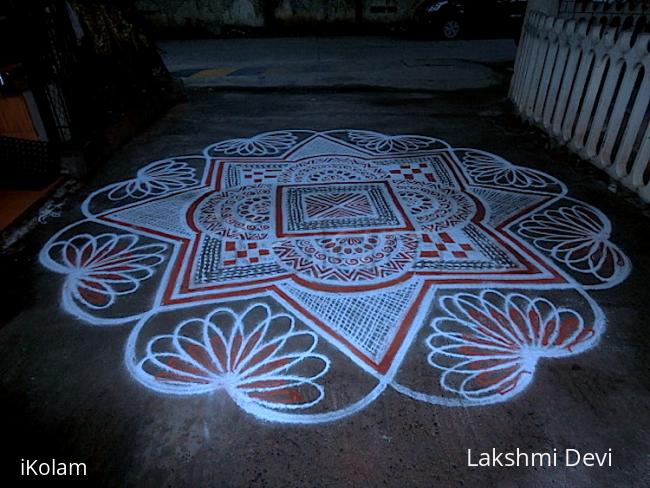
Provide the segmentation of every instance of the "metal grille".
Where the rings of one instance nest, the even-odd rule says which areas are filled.
[[[637,18],[647,16],[650,12],[650,0],[644,0],[635,1],[631,0],[607,0],[595,1],[573,0],[561,0],[559,11],[560,17],[567,18],[579,18],[598,17],[602,16],[609,17],[624,17],[631,16]]]
[[[50,182],[52,177],[58,173],[59,168],[58,161],[51,145],[45,141],[36,141],[0,136],[0,159],[3,163],[3,185],[22,188],[37,189]]]
[[[596,22],[601,25],[619,28],[626,30],[632,30],[637,33],[650,32],[650,23],[648,19],[650,12],[650,0],[607,0],[595,1],[573,0],[560,0],[559,17],[565,19],[586,20],[592,23]]]
[[[63,145],[71,141],[73,133],[72,123],[73,115],[69,102],[70,96],[74,91],[70,83],[76,61],[75,47],[71,40],[68,16],[64,2],[51,0],[21,6],[17,11],[17,20],[24,26],[31,25],[29,39],[24,43],[25,51],[24,62],[35,98],[41,109],[41,113],[50,141],[56,145]]]

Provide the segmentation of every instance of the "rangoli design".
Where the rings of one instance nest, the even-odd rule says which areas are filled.
[[[390,136],[371,131],[353,130],[326,131],[288,130],[220,142],[206,148],[202,154],[157,161],[140,169],[134,178],[94,191],[82,205],[84,219],[59,231],[44,247],[39,258],[46,267],[62,275],[62,307],[92,326],[132,326],[125,350],[125,364],[132,376],[145,387],[163,394],[196,395],[222,391],[245,411],[265,420],[293,423],[313,423],[337,420],[363,409],[389,387],[419,401],[446,406],[473,406],[505,401],[532,385],[535,371],[546,359],[571,357],[593,347],[603,334],[606,319],[589,292],[619,284],[630,271],[629,260],[610,239],[611,224],[601,212],[568,196],[564,184],[540,171],[515,165],[485,151],[453,148],[439,139],[414,135]]]

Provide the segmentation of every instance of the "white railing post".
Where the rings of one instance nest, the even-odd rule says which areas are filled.
[[[561,19],[532,11],[527,18],[518,51],[509,96],[522,117],[544,129],[550,136],[599,167],[650,202],[650,127],[649,123],[650,85],[650,34],[641,34],[634,37],[631,32],[585,20]]]

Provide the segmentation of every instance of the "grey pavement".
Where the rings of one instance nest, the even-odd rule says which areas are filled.
[[[184,84],[191,87],[248,88],[282,87],[289,88],[337,88],[366,87],[405,90],[450,90],[487,88],[499,84],[503,78],[496,66],[513,61],[516,51],[515,42],[510,39],[443,41],[394,39],[378,37],[340,37],[336,38],[298,38],[228,39],[166,41],[159,44],[165,62],[172,74],[183,80]]]
[[[88,462],[89,476],[77,486],[210,487],[525,487],[644,487],[650,477],[650,372],[647,358],[650,351],[650,324],[645,311],[650,295],[647,279],[650,267],[645,229],[649,223],[634,198],[612,194],[600,172],[555,150],[515,118],[506,99],[505,84],[491,89],[458,93],[351,92],[347,93],[237,92],[190,90],[187,100],[118,151],[66,204],[62,216],[38,227],[5,260],[0,337],[0,404],[3,410],[3,443],[9,448],[1,460],[4,479],[17,479],[20,458],[36,457]],[[449,408],[412,400],[390,389],[362,411],[334,423],[306,426],[277,424],[256,420],[218,393],[189,397],[164,396],[141,387],[126,370],[122,356],[131,326],[93,327],[67,314],[59,304],[63,278],[40,266],[36,258],[41,247],[57,230],[82,218],[79,205],[91,191],[130,177],[144,164],[173,155],[197,153],[212,142],[284,128],[328,129],[345,128],[369,129],[391,134],[422,134],[438,137],[457,147],[472,147],[494,152],[513,162],[543,170],[568,184],[570,195],[600,208],[612,220],[613,238],[634,263],[631,276],[617,288],[591,292],[607,316],[608,328],[599,345],[582,355],[543,363],[529,389],[507,402],[476,408]],[[595,452],[614,451],[613,468],[467,468],[466,449],[487,450],[492,448],[529,450],[572,447]],[[65,486],[74,486],[75,480],[68,478]]]

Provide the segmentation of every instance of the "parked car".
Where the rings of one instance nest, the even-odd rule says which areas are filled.
[[[501,33],[506,37],[514,36],[517,38],[521,28],[528,0],[427,0],[418,5],[415,11],[413,19],[418,30],[422,33],[436,36],[446,39],[456,39],[462,36]]]

